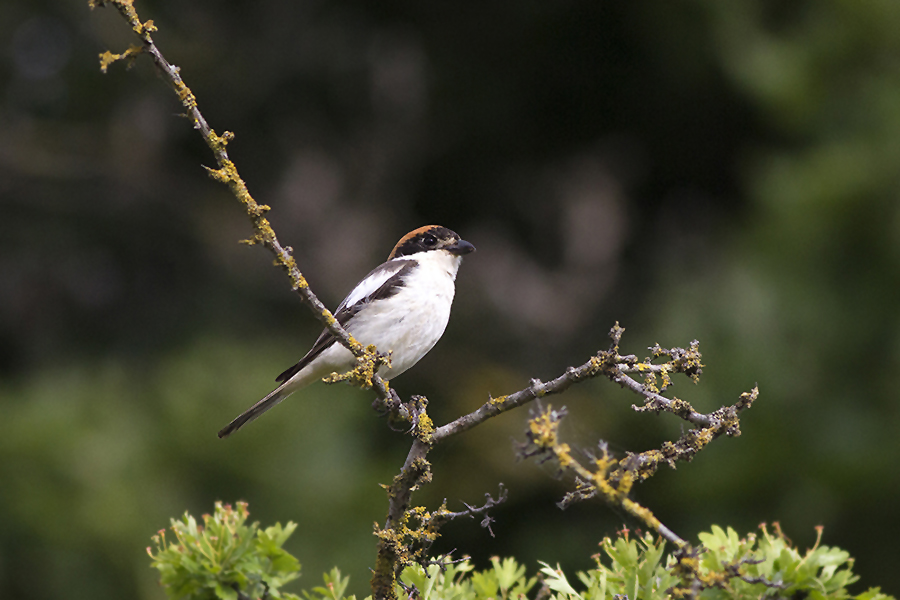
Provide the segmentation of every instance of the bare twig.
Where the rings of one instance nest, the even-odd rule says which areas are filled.
[[[490,525],[495,520],[487,514],[487,511],[506,501],[508,495],[508,491],[502,483],[499,486],[499,490],[497,498],[493,498],[490,494],[485,493],[485,503],[479,507],[474,507],[464,502],[467,510],[456,512],[450,512],[445,515],[447,520],[451,520],[462,517],[470,517],[474,518],[475,515],[482,515],[483,518],[480,524],[481,527],[487,529],[491,537],[495,537]]]

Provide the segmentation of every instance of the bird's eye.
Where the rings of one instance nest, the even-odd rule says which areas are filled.
[[[424,234],[422,239],[422,243],[427,247],[434,247],[437,243],[437,239],[434,235],[430,234]]]

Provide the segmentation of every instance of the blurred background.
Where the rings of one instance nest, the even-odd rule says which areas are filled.
[[[861,584],[900,594],[896,541],[900,528],[900,406],[895,376],[900,364],[900,11],[897,0],[792,2],[750,0],[485,2],[475,4],[298,0],[140,0],[140,16],[157,22],[160,49],[182,72],[215,130],[236,132],[230,154],[319,296],[332,307],[410,230],[426,223],[446,224],[479,248],[460,269],[454,314],[442,343],[396,384],[402,395],[425,394],[438,424],[527,385],[529,378],[551,379],[608,345],[607,332],[617,320],[627,329],[621,350],[645,356],[650,345],[683,346],[698,338],[706,366],[699,386],[679,378],[672,392],[707,413],[759,384],[761,400],[744,416],[742,437],[719,440],[689,464],[663,470],[633,495],[688,540],[714,524],[734,526],[743,534],[777,520],[800,547],[810,547],[821,524],[826,545],[840,545],[856,557]],[[214,501],[247,500],[254,520],[300,524],[288,546],[305,568],[296,590],[320,584],[322,572],[336,565],[351,576],[351,592],[365,596],[375,548],[372,526],[386,515],[382,488],[400,468],[411,442],[373,414],[370,394],[343,385],[310,387],[227,441],[216,439],[217,430],[274,387],[274,377],[304,354],[321,329],[264,250],[237,244],[251,232],[237,200],[203,172],[212,157],[147,58],[99,73],[97,54],[122,51],[135,40],[114,9],[89,11],[86,0],[4,0],[0,13],[0,598],[164,598],[144,550],[152,535],[184,512],[211,513]],[[470,553],[481,567],[491,555],[515,555],[535,571],[539,559],[573,570],[589,568],[601,537],[638,525],[596,501],[561,511],[555,506],[572,482],[556,479],[553,466],[516,461],[512,442],[523,438],[527,409],[496,419],[432,452],[434,482],[413,499],[435,509],[444,497],[453,511],[508,486],[510,501],[494,512],[493,539],[472,520],[448,524],[434,550]],[[589,449],[603,438],[618,452],[647,450],[682,433],[679,419],[631,412],[635,397],[600,379],[549,400],[572,413],[563,430],[570,444]]]

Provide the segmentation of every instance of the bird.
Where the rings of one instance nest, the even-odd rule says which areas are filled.
[[[386,379],[392,379],[410,369],[432,349],[442,336],[448,323],[455,292],[455,279],[463,256],[475,251],[475,247],[448,228],[437,225],[427,225],[409,232],[398,241],[385,262],[375,268],[359,282],[340,304],[334,314],[337,321],[364,346],[374,344],[380,353],[390,353],[390,366],[379,367],[378,375]],[[218,438],[225,438],[278,404],[293,393],[334,372],[347,372],[357,364],[353,355],[325,328],[304,358],[275,378],[280,385],[218,432]]]

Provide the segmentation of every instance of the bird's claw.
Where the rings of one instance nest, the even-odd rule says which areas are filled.
[[[422,428],[424,421],[431,422],[426,416],[427,398],[418,395],[412,396],[409,402],[404,403],[395,390],[390,389],[390,400],[385,400],[378,398],[371,404],[380,417],[388,417],[388,425],[393,431],[411,434],[418,436],[423,433]],[[393,424],[399,421],[410,422],[409,428],[397,427]]]
[[[411,397],[410,402],[403,406],[408,410],[407,419],[411,424],[407,434],[414,434],[418,437],[424,436],[430,436],[432,426],[431,421],[427,416],[426,411],[428,400],[423,396],[415,395]],[[423,427],[426,421],[429,425]],[[428,429],[428,431],[423,431],[423,429]]]
[[[389,399],[376,398],[372,404],[373,409],[378,413],[379,417],[388,417],[388,425],[393,431],[400,432],[405,432],[402,427],[395,427],[393,422],[398,420],[403,421],[409,420],[409,411],[407,407],[403,402],[396,390],[389,388],[390,395]]]

